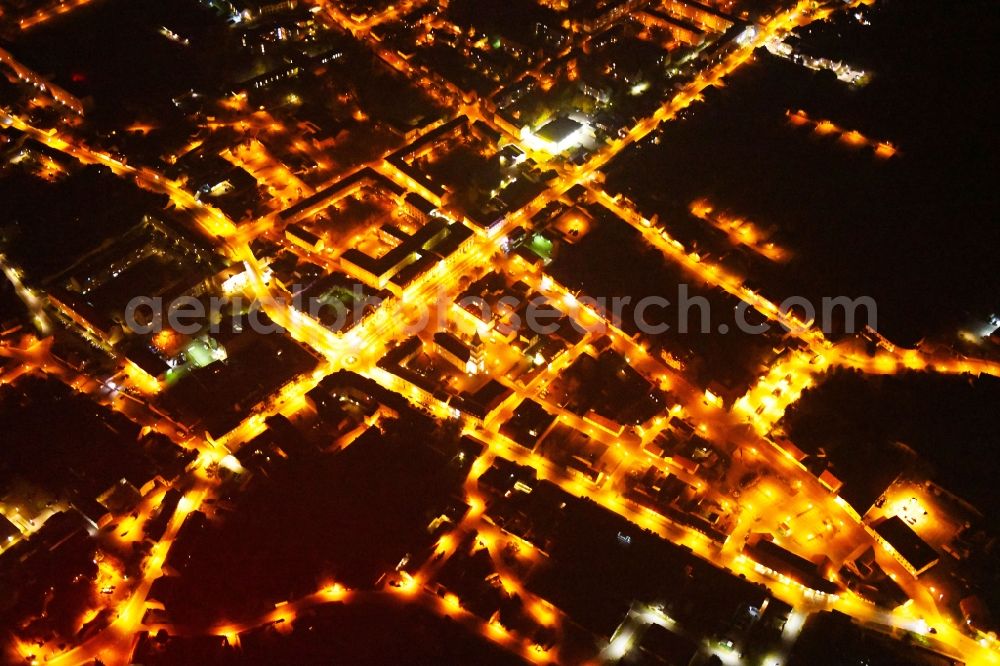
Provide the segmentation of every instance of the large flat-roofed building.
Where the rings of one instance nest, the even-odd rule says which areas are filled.
[[[915,577],[927,571],[939,561],[939,556],[933,548],[919,537],[899,516],[893,516],[874,526],[874,531],[879,539],[897,561]]]
[[[587,128],[583,124],[568,117],[561,117],[550,121],[532,133],[527,127],[522,132],[522,138],[531,149],[555,155],[564,152],[580,143]]]

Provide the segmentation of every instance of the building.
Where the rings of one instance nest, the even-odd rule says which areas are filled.
[[[693,662],[699,650],[699,644],[690,638],[674,632],[659,624],[653,622],[644,632],[638,646],[653,659],[655,663],[687,665]]]
[[[678,41],[691,45],[697,45],[703,43],[706,33],[700,28],[682,19],[670,16],[658,10],[651,8],[647,8],[638,12],[637,17],[643,25],[667,31]]]
[[[440,261],[446,261],[462,253],[462,248],[473,232],[460,223],[449,223],[435,216],[411,236],[398,230],[399,244],[377,259],[356,248],[348,249],[341,257],[341,262],[350,272],[377,289],[387,288],[397,295],[417,278]]]
[[[521,132],[521,138],[529,148],[552,155],[561,154],[578,145],[583,141],[588,129],[584,124],[567,117],[560,117],[549,122],[533,132],[526,125]]]
[[[230,0],[229,4],[233,11],[233,22],[252,21],[259,18],[269,16],[294,9],[297,4],[297,0]]]
[[[734,19],[710,7],[691,0],[665,0],[663,6],[670,15],[714,32],[723,33],[730,29],[736,23]]]
[[[238,84],[231,91],[232,95],[264,89],[278,82],[299,76],[302,71],[301,67],[293,64],[282,68],[277,69],[246,80]]]
[[[309,231],[305,229],[299,224],[289,224],[285,230],[285,237],[292,243],[308,251],[317,252],[321,250],[323,246],[323,242],[321,238]]]
[[[437,331],[434,335],[434,340],[438,353],[455,366],[470,375],[476,375],[485,373],[485,353],[482,341],[477,332],[468,345],[450,333]]]
[[[516,398],[514,391],[494,379],[490,379],[487,383],[474,392],[465,391],[459,396],[461,400],[460,409],[465,412],[483,421],[488,425],[509,401]]]
[[[365,189],[370,189],[387,197],[391,200],[398,202],[405,192],[405,190],[387,178],[370,167],[365,167],[304,199],[279,213],[279,219],[284,222],[289,223],[306,218],[310,215],[328,206]],[[408,211],[411,203],[407,200]]]
[[[557,418],[550,414],[537,402],[528,398],[523,401],[514,411],[512,417],[502,425],[500,432],[522,446],[533,450],[538,442],[546,436]]]
[[[770,534],[751,534],[743,551],[762,568],[763,572],[779,579],[783,576],[803,586],[825,594],[835,594],[840,588],[836,584],[826,579],[820,572],[820,566],[782,547],[770,540]]]
[[[483,342],[477,330],[472,339],[470,346],[470,355],[466,365],[466,373],[472,375],[482,374],[486,372],[486,357]]]
[[[932,567],[939,561],[939,557],[932,547],[924,541],[898,516],[892,516],[873,527],[875,537],[891,555],[908,571],[915,577],[925,572]]]
[[[609,0],[605,2],[581,2],[571,1],[568,5],[571,14],[570,25],[574,31],[589,34],[594,34],[602,30],[643,4],[640,0]]]
[[[452,334],[447,332],[439,331],[434,334],[434,340],[436,349],[439,354],[457,368],[467,371],[472,362],[472,354],[470,349],[467,345]]]

